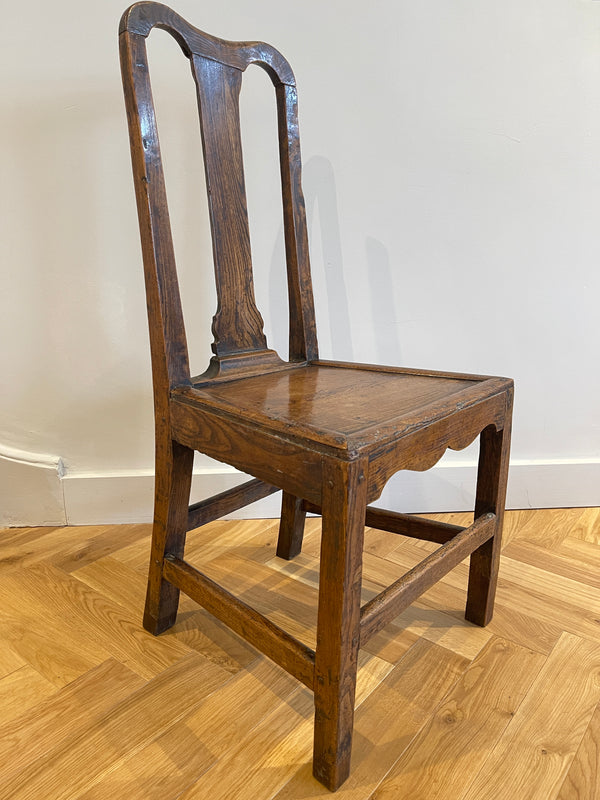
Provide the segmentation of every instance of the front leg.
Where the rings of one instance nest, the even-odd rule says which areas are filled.
[[[348,776],[350,768],[358,651],[360,639],[360,605],[363,545],[366,507],[366,475],[367,461],[324,461],[322,511],[323,517],[314,691],[315,709],[315,726],[313,775],[330,790],[335,790]]]

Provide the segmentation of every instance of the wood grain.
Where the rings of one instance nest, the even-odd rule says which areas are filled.
[[[372,800],[388,800],[402,796],[432,800],[460,795],[464,788],[480,770],[491,748],[498,742],[535,678],[544,661],[541,655],[501,639],[494,638],[475,659],[440,704],[434,714],[415,737],[372,796]]]
[[[566,777],[557,796],[557,800],[600,800],[600,706],[597,706]]]
[[[169,668],[114,707],[97,722],[89,726],[84,735],[68,744],[64,742],[41,763],[35,761],[3,784],[0,796],[20,800],[33,797],[53,797],[62,800],[73,797],[75,792],[81,792],[131,751],[141,747],[175,723],[230,676],[214,665],[208,666],[202,656],[194,655],[183,659]],[[65,775],[71,776],[68,783],[63,780]]]
[[[600,698],[600,644],[565,633],[561,637],[540,671],[529,692],[515,713],[504,735],[494,748],[472,784],[460,800],[486,800],[499,797],[495,788],[500,784],[505,797],[522,795],[524,784],[528,787],[527,796],[533,800],[545,800],[556,795],[566,776]],[[565,671],[570,663],[567,681]],[[548,686],[552,686],[554,691],[548,692]]]
[[[2,723],[8,722],[22,713],[28,708],[36,705],[46,697],[51,696],[54,692],[55,686],[29,665],[25,665],[9,673],[0,680],[0,707],[2,711]]]
[[[192,649],[232,673],[236,673],[253,662],[256,658],[255,650],[237,637],[207,612],[198,608],[193,601],[184,598],[180,606],[182,612],[173,630],[177,632],[177,640],[188,648]],[[146,575],[135,571],[113,557],[104,557],[72,573],[76,578],[115,602],[126,608],[142,608],[146,589]]]
[[[140,750],[134,751],[81,796],[81,800],[104,800],[108,797],[126,797],[130,800],[160,800],[166,796],[175,797],[190,786],[229,751],[234,749],[249,738],[253,729],[265,717],[281,706],[298,688],[297,682],[276,666],[264,659],[257,660],[234,680],[227,683],[217,692],[203,700],[195,709],[185,715],[180,724],[173,726]],[[239,703],[242,696],[245,703]]]
[[[209,797],[213,800],[229,800],[232,796],[239,800],[255,800],[262,797],[270,797],[287,782],[299,765],[310,759],[313,719],[313,704],[311,692],[301,687],[289,697],[289,701],[267,716],[236,746],[230,749],[220,761],[181,796],[181,800],[202,800]],[[356,697],[358,707],[381,683],[392,667],[378,658],[362,656],[359,660]]]
[[[69,748],[91,727],[97,726],[110,710],[144,685],[144,680],[117,661],[111,659],[100,664],[34,707],[24,711],[16,720],[0,725],[0,751],[3,755],[2,764],[2,781],[0,785],[0,798],[11,798],[10,786],[12,779],[17,786],[22,775],[39,765],[41,772],[46,773],[53,753],[62,748]],[[48,787],[46,797],[54,797],[53,791]],[[70,784],[70,776],[66,783]]]

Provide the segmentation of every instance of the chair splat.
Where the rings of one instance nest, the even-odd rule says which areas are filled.
[[[167,359],[170,386],[188,382],[187,352],[180,303],[155,114],[148,71],[145,39],[155,26],[173,35],[190,61],[197,94],[210,217],[217,300],[217,309],[212,324],[214,354],[203,379],[244,374],[261,369],[277,369],[286,366],[275,351],[268,349],[263,320],[255,299],[240,123],[239,97],[244,70],[253,63],[267,71],[275,88],[277,111],[290,321],[289,361],[297,363],[318,357],[304,202],[301,185],[301,168],[295,80],[290,65],[276,49],[262,42],[229,42],[209,35],[191,26],[172,10],[158,3],[142,2],[130,7],[121,21],[120,33],[123,61],[135,64],[131,74],[124,75],[125,92],[143,99],[138,120],[130,120],[134,168],[147,176],[145,191],[137,194],[142,235],[146,234],[147,264],[154,262],[155,277],[148,268],[149,293],[157,296],[159,306],[165,292],[177,299],[163,304],[161,318],[151,324],[163,330],[163,343],[156,341],[154,347],[159,358]],[[160,354],[174,338],[180,342],[180,352]],[[166,253],[165,258],[157,252],[160,246]]]

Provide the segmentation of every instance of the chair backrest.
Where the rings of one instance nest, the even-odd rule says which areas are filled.
[[[266,70],[274,85],[276,94],[290,321],[289,362],[304,362],[318,357],[304,202],[302,192],[295,78],[289,64],[277,50],[261,42],[229,42],[209,35],[191,26],[171,9],[159,3],[143,2],[131,6],[123,15],[119,29],[121,64],[129,125],[133,169],[144,262],[155,390],[190,383],[189,364],[153,99],[148,72],[146,37],[155,26],[167,31],[174,37],[190,61],[196,84],[209,205],[218,307],[213,320],[213,357],[204,378],[211,379],[284,367],[277,354],[267,347],[262,318],[255,303],[240,129],[239,96],[243,71],[253,62]]]

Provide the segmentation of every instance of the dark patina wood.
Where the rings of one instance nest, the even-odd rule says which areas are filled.
[[[301,174],[296,85],[290,65],[277,50],[261,42],[228,42],[201,32],[161,3],[141,2],[126,10],[120,24],[120,49],[145,276],[153,371],[156,435],[156,484],[153,535],[144,626],[156,635],[174,623],[182,590],[315,691],[314,775],[331,790],[337,788],[349,774],[358,647],[461,560],[471,554],[466,616],[481,626],[491,619],[496,584],[508,464],[513,388],[510,379],[319,360]],[[213,321],[213,356],[203,375],[191,377],[170,225],[159,141],[148,71],[146,39],[155,26],[170,32],[189,60],[197,92],[208,193],[218,308]],[[284,490],[277,554],[289,560],[300,552],[306,511],[319,512],[323,516],[317,642],[314,652],[184,561],[185,532],[277,491]],[[274,86],[277,111],[290,325],[288,362],[269,347],[254,292],[238,106],[243,73],[251,63],[266,69]],[[479,435],[481,439],[475,519],[469,528],[438,523],[367,506],[377,499],[389,478],[401,469],[424,470],[434,465],[448,448],[463,449]],[[441,544],[440,548],[361,609],[360,598],[364,524]],[[254,476],[248,483],[188,507],[195,449]]]
[[[360,642],[360,603],[364,525],[366,506],[366,458],[348,462],[328,460],[324,470],[323,481],[323,513],[314,692],[315,696],[315,726],[313,760],[313,775],[330,788],[336,788],[348,777],[350,767],[358,650]]]
[[[449,541],[464,530],[464,527],[382,509],[368,506],[366,510],[365,524],[368,527],[417,539],[443,544]],[[321,507],[304,501],[303,507],[306,512],[322,515]]]
[[[192,504],[189,508],[187,529],[191,530],[218,519],[278,491],[277,487],[266,484],[258,479],[254,479],[205,500]]]
[[[282,497],[281,520],[276,555],[289,561],[301,552],[306,514],[305,503],[303,499],[290,494],[284,491]]]
[[[434,583],[456,566],[480,544],[486,542],[493,536],[496,525],[496,517],[491,513],[477,518],[472,526],[462,531],[429,556],[374,598],[364,605],[361,612],[361,640],[363,644],[429,588]]]

